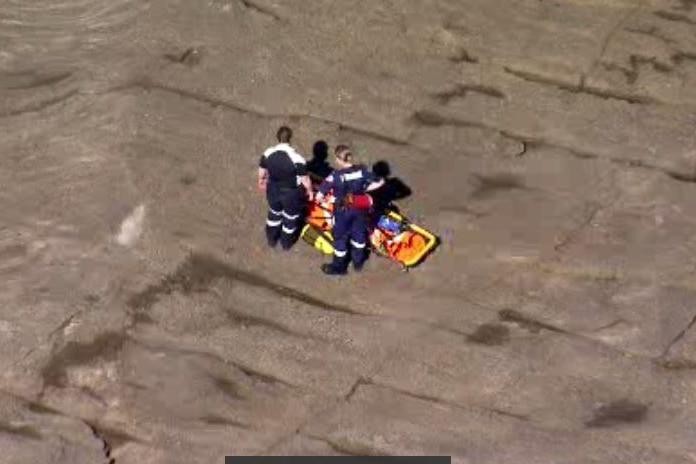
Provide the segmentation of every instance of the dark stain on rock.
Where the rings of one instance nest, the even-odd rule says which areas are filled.
[[[459,64],[460,63],[469,63],[474,64],[479,62],[478,58],[471,55],[469,53],[464,47],[460,47],[455,54],[450,57],[448,61]]]
[[[586,427],[594,428],[603,427],[609,427],[626,423],[638,423],[644,421],[648,410],[648,406],[643,404],[625,399],[599,406],[594,412],[593,418],[585,423]]]
[[[659,366],[664,369],[677,371],[684,370],[689,370],[696,369],[696,361],[682,358],[678,358],[670,359],[660,358],[654,362]]]
[[[24,425],[25,426],[14,426],[6,423],[0,422],[0,433],[15,435],[34,440],[41,440],[42,436],[37,430],[32,427]]]
[[[514,413],[496,408],[486,408],[484,409],[492,413],[503,416],[512,418],[523,421],[529,421],[529,417],[525,415]]]
[[[62,415],[62,413],[57,410],[53,409],[38,402],[29,402],[27,405],[27,409],[32,412],[37,414],[48,415]]]
[[[145,324],[150,325],[155,324],[156,321],[148,314],[146,312],[142,311],[136,311],[133,315],[133,323],[136,324]]]
[[[228,426],[245,429],[251,429],[250,425],[234,420],[215,415],[207,415],[199,418],[199,420],[203,423],[211,425]]]
[[[631,28],[625,28],[625,31],[632,33],[637,34],[648,36],[661,41],[668,45],[672,45],[675,44],[675,41],[661,32],[659,28],[655,26],[652,26],[648,28],[637,28],[639,27]]]
[[[504,71],[521,79],[534,83],[553,87],[573,93],[581,93],[604,99],[609,99],[627,102],[630,104],[646,104],[653,103],[654,99],[644,96],[629,94],[602,89],[586,87],[584,79],[581,79],[579,83],[575,84],[566,82],[524,71],[512,69],[508,67],[504,67]],[[606,63],[603,63],[606,69]],[[610,67],[615,65],[609,64]]]
[[[343,455],[350,456],[359,456],[367,464],[374,461],[383,462],[380,460],[369,459],[373,457],[389,456],[389,454],[367,444],[344,440],[337,441],[333,440],[327,440],[320,440],[327,444],[332,450]]]
[[[465,98],[470,93],[478,93],[492,98],[501,99],[506,98],[502,91],[492,87],[482,85],[466,84],[458,84],[454,89],[439,93],[433,96],[440,104],[448,104],[453,98]]]
[[[510,336],[510,331],[508,327],[500,324],[482,324],[475,332],[467,336],[467,340],[473,343],[491,346],[497,345],[501,345],[508,341]]]
[[[651,65],[654,70],[663,73],[668,73],[672,71],[671,67],[661,62],[655,57],[646,57],[633,54],[629,57],[629,67],[627,68],[614,63],[602,63],[603,67],[608,70],[615,70],[621,72],[626,78],[627,84],[635,84],[640,74],[640,68],[644,65]]]
[[[4,261],[20,257],[26,256],[27,252],[27,246],[23,244],[15,244],[17,245],[12,245],[5,247],[0,250],[0,260]]]
[[[245,396],[242,392],[242,387],[234,382],[222,377],[212,377],[213,382],[216,387],[227,396],[235,400],[240,400],[245,398]]]
[[[680,10],[684,11],[689,12],[693,11],[696,6],[696,0],[680,0],[680,4],[678,8]]]
[[[690,61],[696,61],[696,53],[692,53],[680,51],[680,52],[675,53],[671,58],[672,62],[676,65],[680,65],[685,61],[689,60]]]
[[[235,326],[250,327],[265,327],[292,336],[304,338],[317,338],[293,331],[283,325],[270,320],[255,316],[250,315],[227,307],[224,312],[229,322]]]
[[[251,286],[265,289],[281,297],[289,298],[320,309],[354,315],[360,314],[347,307],[326,302],[307,294],[285,286],[277,284],[260,275],[231,266],[213,257],[193,253],[172,273],[158,283],[149,286],[144,290],[130,297],[127,303],[130,308],[136,310],[147,310],[159,300],[160,295],[166,295],[176,292],[184,294],[201,293],[206,292],[216,280],[223,279],[233,282],[237,282]]]
[[[127,338],[123,333],[113,332],[106,332],[96,337],[93,341],[87,343],[69,342],[57,353],[55,353],[41,371],[45,386],[65,387],[67,383],[66,370],[72,366],[84,365],[96,360],[109,361],[116,359],[124,344]]]
[[[189,47],[185,51],[178,55],[174,54],[165,54],[164,57],[168,60],[174,62],[183,64],[191,67],[195,66],[199,64],[202,58],[202,51],[195,47]]]
[[[473,122],[463,121],[455,118],[444,116],[436,112],[427,110],[419,110],[412,115],[410,119],[411,122],[417,125],[427,127],[441,127],[445,126],[464,127],[468,127],[491,130],[486,127],[482,124]]]
[[[567,333],[566,331],[557,327],[538,321],[512,309],[502,309],[499,313],[499,319],[504,322],[510,322],[515,323],[533,333],[538,333],[542,330],[546,330],[558,333]]]
[[[19,78],[17,83],[5,86],[7,89],[16,90],[25,90],[54,85],[68,79],[72,76],[72,72],[65,72],[48,75],[43,75],[32,71],[30,72],[15,73],[9,77],[15,76]]]
[[[664,10],[659,10],[652,13],[656,16],[662,19],[674,22],[683,22],[687,24],[696,25],[696,20],[692,20],[690,17],[685,14],[672,12]]]
[[[91,294],[89,294],[84,297],[84,298],[86,302],[92,305],[99,303],[101,299],[99,295]]]
[[[196,183],[197,179],[195,176],[191,175],[182,175],[179,180],[183,185],[188,186],[192,185]]]
[[[520,177],[513,174],[501,173],[502,174],[484,175],[474,174],[473,176],[477,185],[475,190],[471,195],[472,198],[481,199],[492,195],[500,191],[515,190],[525,190],[526,188]]]
[[[64,103],[80,93],[78,89],[73,89],[62,94],[36,103],[33,103],[18,109],[11,109],[0,113],[0,118],[18,116],[30,113],[37,113],[54,106]]]

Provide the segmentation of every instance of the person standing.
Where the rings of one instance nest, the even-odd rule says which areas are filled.
[[[300,217],[305,208],[307,198],[311,199],[313,195],[312,186],[308,173],[305,158],[294,149],[290,144],[293,134],[292,130],[287,126],[283,126],[278,129],[276,136],[279,143],[264,151],[259,161],[258,184],[260,190],[265,191],[268,204],[268,213],[265,227],[268,246],[275,247],[279,241],[283,249],[288,251],[293,245]]]
[[[320,200],[332,190],[335,198],[334,217],[335,221],[332,232],[334,239],[334,254],[332,262],[323,264],[321,268],[326,275],[346,275],[348,266],[348,247],[349,241],[351,246],[351,257],[355,271],[361,271],[367,256],[368,218],[368,211],[365,209],[350,207],[351,197],[363,195],[382,186],[384,181],[379,179],[363,166],[354,164],[354,156],[347,145],[338,145],[335,150],[335,156],[338,167],[320,184],[316,198]]]

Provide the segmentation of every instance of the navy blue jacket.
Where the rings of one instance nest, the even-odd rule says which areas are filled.
[[[356,195],[364,194],[369,184],[378,180],[377,176],[370,172],[363,166],[351,166],[353,167],[335,170],[325,179],[319,187],[319,192],[325,195],[333,188],[333,194],[339,202],[349,193]]]

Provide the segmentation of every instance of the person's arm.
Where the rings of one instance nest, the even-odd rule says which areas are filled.
[[[266,157],[262,155],[259,162],[258,175],[258,187],[260,191],[265,191],[268,179],[268,172],[266,162]]]
[[[317,192],[316,197],[317,200],[321,201],[326,195],[333,186],[334,178],[336,176],[332,173],[324,179],[324,180],[320,185]]]
[[[373,173],[366,171],[366,176],[368,179],[369,183],[366,188],[366,192],[373,191],[381,187],[385,184],[386,180],[383,178],[379,177]]]
[[[305,175],[300,178],[301,182],[305,188],[307,195],[308,196],[310,201],[313,199],[314,195],[313,189],[310,177],[307,175]]]
[[[295,165],[296,173],[299,178],[300,182],[305,188],[307,197],[311,200],[314,196],[312,185],[304,158],[299,155],[295,155]]]

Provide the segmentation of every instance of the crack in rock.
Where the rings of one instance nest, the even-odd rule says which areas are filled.
[[[587,152],[558,143],[531,136],[516,134],[505,129],[500,129],[481,122],[469,121],[447,116],[428,110],[418,110],[411,116],[410,121],[415,124],[426,127],[437,127],[448,126],[474,128],[495,132],[501,136],[524,144],[525,150],[546,146],[564,151],[576,158],[586,160],[607,160],[612,163],[635,168],[640,168],[660,172],[677,181],[688,183],[696,183],[696,173],[685,173],[654,165],[648,162],[638,159],[633,159],[605,156],[599,154]]]
[[[668,345],[662,353],[661,358],[665,358],[669,353],[673,346],[677,344],[696,324],[696,313],[694,315],[687,325],[680,331]]]
[[[240,3],[247,9],[261,14],[262,15],[269,17],[278,22],[283,22],[283,18],[275,12],[269,8],[261,5],[254,1],[250,0],[240,0]]]
[[[115,459],[111,457],[111,447],[108,442],[100,433],[95,426],[86,421],[83,421],[89,428],[96,439],[102,443],[102,450],[104,455],[107,459],[109,464],[115,464]]]
[[[412,392],[391,386],[373,382],[370,382],[370,385],[392,391],[405,396],[419,400],[446,406],[451,408],[462,409],[470,408],[522,421],[529,421],[529,417],[524,415],[513,413],[488,406],[476,405],[478,404],[463,405],[452,401],[446,400],[430,395]]]
[[[690,17],[685,14],[677,13],[664,10],[659,10],[652,13],[656,16],[662,19],[669,21],[676,22],[680,22],[692,25],[696,25],[696,20],[691,19]]]
[[[253,428],[248,424],[230,419],[215,415],[207,415],[199,418],[198,420],[204,423],[209,425],[220,426],[229,426],[241,429],[250,430]]]
[[[7,85],[4,88],[11,90],[26,90],[52,86],[67,80],[73,76],[73,72],[69,71],[50,75],[43,75],[33,71],[28,72],[16,73],[9,73],[9,76],[15,76],[27,78],[29,79],[21,79],[29,82],[23,82],[15,84]]]
[[[499,311],[499,319],[504,322],[510,322],[515,323],[533,333],[538,333],[542,330],[545,330],[561,334],[570,335],[571,333],[558,327],[536,320],[517,311],[512,309],[503,309]]]
[[[465,98],[470,93],[478,93],[490,97],[500,99],[505,99],[505,94],[501,91],[493,87],[482,85],[458,84],[451,90],[438,93],[433,96],[439,103],[445,105],[455,98]]]
[[[559,252],[561,251],[574,241],[574,239],[584,230],[591,225],[594,220],[603,208],[601,204],[595,204],[592,209],[592,210],[581,224],[565,235],[565,236],[562,240],[555,244],[554,251]]]
[[[585,83],[585,79],[581,78],[577,84],[574,84],[538,75],[530,72],[518,70],[508,67],[503,67],[504,71],[523,80],[534,83],[554,87],[571,93],[588,95],[607,100],[614,100],[623,101],[632,104],[646,104],[659,103],[656,99],[650,97],[630,94],[626,94],[610,90],[587,87]]]
[[[12,117],[32,113],[38,113],[50,107],[58,105],[66,101],[79,94],[80,90],[72,90],[66,93],[44,101],[28,105],[22,108],[13,110],[8,110],[4,112],[0,112],[0,118]]]
[[[462,63],[467,63],[474,64],[479,62],[479,59],[473,56],[463,47],[459,47],[459,48],[455,54],[448,58],[450,61],[457,64]]]
[[[644,65],[651,65],[654,70],[661,73],[667,73],[671,72],[673,68],[661,62],[655,57],[646,57],[634,54],[629,55],[629,69],[623,66],[615,63],[602,63],[602,66],[609,71],[618,71],[625,75],[627,84],[632,85],[636,83],[640,74],[640,68]]]
[[[351,388],[344,398],[345,401],[350,401],[360,387],[370,385],[374,385],[371,379],[361,376],[351,387]]]
[[[354,126],[310,114],[296,114],[292,113],[278,114],[270,113],[243,106],[243,105],[203,95],[190,91],[154,82],[148,79],[143,79],[110,89],[106,93],[126,92],[133,89],[148,92],[153,90],[176,95],[182,98],[209,105],[214,108],[220,108],[263,119],[307,119],[330,125],[336,126],[339,131],[350,132],[399,146],[408,146],[408,141],[368,129]]]
[[[16,426],[6,423],[0,422],[0,433],[14,435],[33,440],[40,440],[44,437],[34,428],[30,426],[26,425]]]
[[[669,46],[677,43],[676,41],[668,37],[662,33],[660,29],[656,26],[652,26],[648,29],[638,28],[625,28],[624,31],[635,34],[644,35],[657,39]]]

